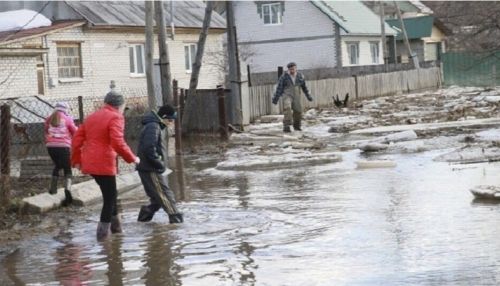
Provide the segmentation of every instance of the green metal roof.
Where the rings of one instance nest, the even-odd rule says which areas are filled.
[[[432,28],[434,19],[433,16],[419,16],[421,17],[407,18],[403,18],[403,20],[406,30],[409,39],[419,39],[425,37],[430,37],[432,33]],[[403,34],[401,30],[401,27],[399,19],[389,19],[385,21],[391,26],[395,28],[396,30],[400,31],[395,39],[399,40],[403,40]]]
[[[346,31],[350,35],[380,35],[381,31],[380,18],[366,6],[359,1],[313,1],[310,2],[328,16],[332,20],[338,23],[342,29]],[[385,26],[386,34],[391,35],[395,35],[397,32],[388,25]]]

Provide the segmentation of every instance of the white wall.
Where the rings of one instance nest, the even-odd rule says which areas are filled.
[[[33,95],[38,93],[36,65],[36,61],[35,57],[0,57],[0,81],[4,81],[0,86],[0,98],[15,97],[19,97]]]
[[[377,36],[370,37],[366,36],[342,36],[341,40],[342,58],[342,62],[343,66],[349,66],[372,65],[378,65],[372,61],[370,46],[370,42],[379,41],[379,55],[378,64],[384,64],[383,53],[381,41],[381,38]],[[346,42],[359,42],[359,65],[351,65],[349,61],[349,55],[347,51],[347,46]]]
[[[262,72],[275,71],[278,66],[284,66],[291,61],[297,62],[299,68],[332,67],[336,66],[335,51],[334,24],[331,20],[308,1],[284,1],[283,23],[279,25],[265,25],[257,10],[257,4],[253,1],[234,1],[234,10],[238,40],[240,48],[254,54],[247,62],[251,67],[252,72]],[[272,43],[252,43],[250,42],[272,40]],[[325,36],[329,38],[313,39],[307,39],[307,37],[319,37]]]

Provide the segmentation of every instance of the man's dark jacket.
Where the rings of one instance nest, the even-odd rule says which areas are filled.
[[[140,163],[136,167],[137,171],[150,172],[156,172],[161,173],[165,171],[165,166],[163,160],[163,153],[161,132],[166,126],[154,112],[150,112],[144,116],[142,120],[143,128],[140,136],[137,154],[140,159]]]

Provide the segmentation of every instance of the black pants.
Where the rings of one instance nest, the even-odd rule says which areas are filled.
[[[171,215],[179,213],[176,207],[175,197],[173,193],[169,188],[164,177],[162,175],[155,172],[147,172],[139,171],[139,175],[145,191],[150,199],[150,204],[148,207],[153,213],[157,211],[162,207],[166,213]]]
[[[118,214],[117,203],[117,197],[116,176],[92,175],[95,180],[99,186],[101,190],[103,199],[103,206],[101,212],[100,218],[100,222],[110,223],[112,216],[116,216]]]
[[[59,172],[61,168],[62,169],[64,170],[64,176],[66,177],[70,177],[72,176],[72,172],[70,160],[70,148],[68,147],[47,147],[48,152],[55,166],[52,173],[52,176],[59,176]]]

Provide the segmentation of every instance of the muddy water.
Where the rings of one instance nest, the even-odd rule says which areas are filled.
[[[166,214],[159,212],[151,223],[136,223],[138,207],[146,201],[141,189],[121,196],[125,233],[114,237],[106,243],[95,242],[95,230],[99,207],[90,208],[86,215],[70,219],[57,233],[21,242],[19,249],[4,257],[0,265],[0,285],[158,285],[497,285],[500,275],[500,205],[474,201],[467,189],[478,184],[500,184],[500,164],[451,165],[432,162],[432,158],[440,152],[435,151],[416,155],[389,155],[369,159],[391,158],[398,162],[397,168],[361,170],[355,169],[355,161],[361,158],[357,152],[344,152],[344,162],[304,168],[244,172],[221,172],[210,170],[217,160],[186,158],[183,191],[178,188],[178,179],[173,182],[177,197],[183,200],[180,206],[185,214],[185,224],[168,226]]]

